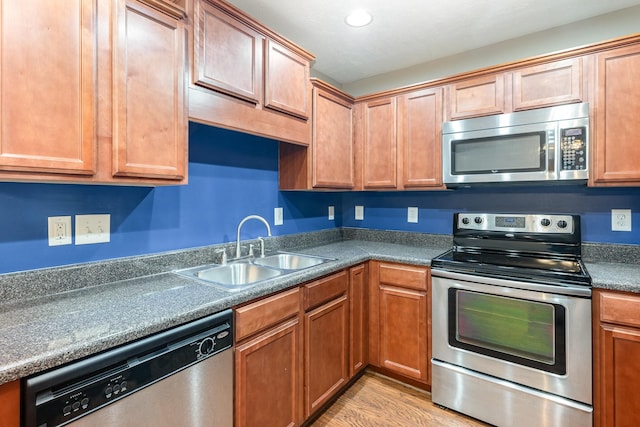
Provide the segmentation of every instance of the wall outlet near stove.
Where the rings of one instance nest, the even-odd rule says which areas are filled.
[[[418,223],[418,208],[416,207],[408,207],[408,214],[407,219],[408,223]]]
[[[630,209],[611,209],[611,231],[632,231],[632,213]]]
[[[71,216],[57,216],[53,217],[48,217],[48,242],[49,246],[68,245],[72,243],[72,239]]]

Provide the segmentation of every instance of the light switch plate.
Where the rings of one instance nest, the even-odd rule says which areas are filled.
[[[355,220],[363,220],[364,218],[364,206],[357,205],[359,206],[355,206]]]
[[[630,209],[611,209],[611,231],[632,231],[632,213]]]
[[[53,217],[48,217],[48,245],[51,246],[68,245],[72,243],[72,239],[71,216],[57,216]]]
[[[334,220],[335,218],[335,207],[330,205],[329,207],[328,205],[328,220]]]
[[[283,225],[283,208],[281,207],[278,207],[274,208],[274,226]]]
[[[408,223],[418,223],[418,208],[416,207],[408,207],[408,215],[407,219]]]
[[[95,215],[76,215],[75,220],[75,244],[80,245],[110,242],[110,214],[97,214]]]

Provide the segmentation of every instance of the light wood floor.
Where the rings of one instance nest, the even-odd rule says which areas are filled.
[[[412,388],[371,372],[367,372],[355,383],[319,418],[310,427],[441,427],[484,427],[488,425],[450,410],[444,410],[433,404],[429,393]]]

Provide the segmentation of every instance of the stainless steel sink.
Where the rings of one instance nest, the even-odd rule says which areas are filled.
[[[284,270],[300,270],[321,264],[330,260],[330,259],[307,255],[292,253],[278,253],[266,256],[261,258],[257,258],[253,261],[255,264],[272,268]]]
[[[222,287],[227,290],[234,291],[244,290],[262,281],[291,274],[297,271],[327,262],[334,259],[294,253],[280,252],[263,257],[255,258],[247,258],[233,261],[227,264],[209,264],[175,271],[176,274],[199,279],[205,282]]]

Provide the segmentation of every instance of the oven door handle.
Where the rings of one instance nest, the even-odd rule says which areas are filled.
[[[591,298],[592,294],[592,290],[590,286],[553,285],[525,282],[512,279],[502,279],[491,277],[471,275],[453,272],[432,267],[431,272],[432,277],[438,277],[469,282],[478,282],[490,285],[549,293],[587,298]]]

